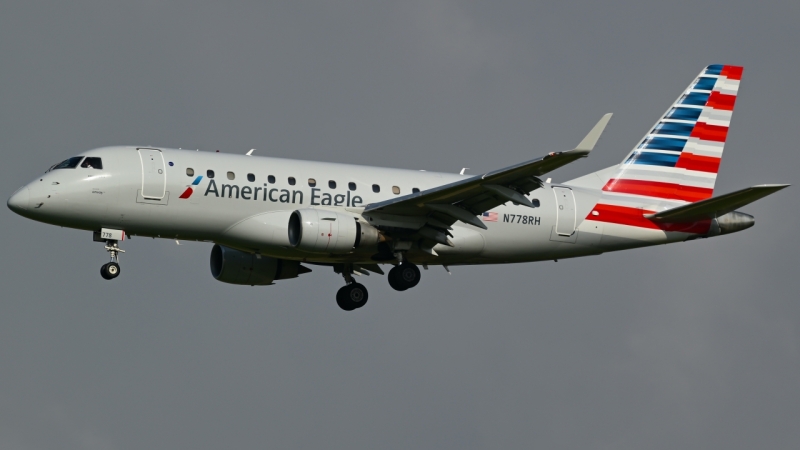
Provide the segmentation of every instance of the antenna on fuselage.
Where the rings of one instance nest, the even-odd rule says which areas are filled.
[[[253,152],[256,149],[250,149],[246,154],[246,156],[251,156]]]

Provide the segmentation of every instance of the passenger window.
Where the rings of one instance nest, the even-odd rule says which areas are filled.
[[[98,169],[102,169],[102,163],[101,158],[97,157],[86,157],[81,166],[83,168]]]
[[[250,182],[254,182],[255,180],[255,175],[251,173],[250,172],[247,176],[248,181]]]
[[[272,175],[269,175],[268,178],[268,183],[273,184],[276,182],[276,178]]]
[[[397,195],[400,194],[400,188],[397,186],[393,186],[392,188],[392,192]]]
[[[211,179],[213,179],[215,175],[213,170],[207,170],[207,177]]]
[[[537,199],[531,199],[531,203],[535,206],[533,207],[540,207],[540,201]]]
[[[288,184],[291,185],[295,185],[296,183],[296,181],[294,177],[289,177],[288,180]]]
[[[186,171],[186,175],[190,177],[193,177],[194,175],[194,170],[191,168],[187,168]]]
[[[308,181],[308,185],[311,187],[315,187],[316,185],[316,180],[312,178],[309,178]]]
[[[234,180],[235,178],[235,176],[234,172],[229,172],[231,171],[227,172],[227,178],[230,180]]]
[[[62,169],[73,169],[77,167],[80,162],[84,157],[72,157],[54,166],[51,170]]]
[[[331,180],[330,180],[328,184],[330,189],[335,189],[337,185],[335,181]]]
[[[349,182],[348,185],[349,190],[354,191],[356,190],[356,184],[353,182]]]
[[[378,193],[380,192],[380,186],[376,184],[373,184],[372,187],[373,192]]]
[[[418,188],[412,188],[412,193],[419,193],[420,191],[420,189]]]

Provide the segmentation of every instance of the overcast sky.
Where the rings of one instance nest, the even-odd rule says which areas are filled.
[[[109,283],[98,275],[108,256],[88,233],[40,224],[0,209],[0,449],[436,448],[659,449],[795,449],[800,447],[800,291],[797,185],[742,209],[757,218],[755,227],[730,236],[571,260],[491,267],[431,267],[415,290],[395,293],[382,276],[365,278],[371,302],[353,314],[338,310],[333,297],[343,280],[325,268],[269,287],[238,287],[215,282],[208,269],[209,244],[135,238],[125,242],[121,277]],[[107,2],[3,1],[0,18],[0,191],[6,198],[49,166],[86,149],[115,144],[149,145],[264,155],[454,172],[469,166],[475,174],[574,147],[604,112],[616,114],[592,155],[551,175],[559,182],[618,163],[690,81],[708,63],[744,65],[745,71],[715,192],[723,193],[758,183],[798,183],[798,55],[800,1],[529,2],[410,0],[390,2]]]

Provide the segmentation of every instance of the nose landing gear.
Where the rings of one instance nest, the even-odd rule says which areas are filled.
[[[119,253],[123,253],[126,252],[118,247],[118,241],[114,240],[107,240],[106,243],[105,249],[110,253],[111,261],[101,266],[100,274],[106,280],[111,280],[118,277],[121,271],[119,263]]]
[[[110,280],[117,277],[120,272],[120,267],[118,263],[114,262],[110,262],[101,266],[100,272],[102,277],[107,280]]]

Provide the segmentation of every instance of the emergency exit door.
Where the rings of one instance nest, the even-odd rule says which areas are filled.
[[[571,189],[562,187],[553,187],[553,191],[556,197],[557,205],[556,233],[561,236],[570,236],[574,233],[576,225],[576,212],[574,195]]]
[[[146,199],[160,200],[164,198],[166,186],[166,175],[165,164],[162,152],[156,149],[138,149],[139,154],[142,166],[142,186],[141,195]]]

